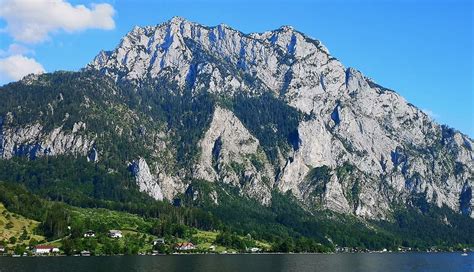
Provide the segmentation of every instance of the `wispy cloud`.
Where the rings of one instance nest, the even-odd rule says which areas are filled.
[[[50,33],[62,30],[68,32],[75,32],[93,28],[106,30],[115,28],[115,23],[113,18],[115,11],[113,7],[109,4],[94,4],[89,7],[82,5],[78,5],[74,6],[63,0],[2,0],[0,7],[0,18],[4,19],[7,25],[2,32],[5,32],[12,36],[15,40],[27,43],[37,43],[48,39]]]
[[[34,55],[35,53],[35,51],[31,49],[20,44],[12,43],[14,44],[10,44],[8,48],[5,50],[0,49],[0,57],[5,57],[13,55]]]

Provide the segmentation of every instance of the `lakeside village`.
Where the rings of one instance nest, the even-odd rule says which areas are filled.
[[[222,236],[217,232],[199,231],[193,238],[198,244],[188,241],[171,237],[169,239],[153,237],[147,234],[135,233],[129,230],[110,230],[106,233],[97,233],[91,230],[84,232],[81,245],[75,244],[70,244],[68,237],[54,241],[44,243],[30,242],[29,246],[23,245],[7,246],[8,243],[14,244],[17,241],[0,241],[0,256],[24,257],[29,256],[63,256],[67,255],[78,256],[124,255],[155,255],[204,253],[225,254],[248,253],[259,253],[268,251],[271,246],[257,242],[261,247],[256,246],[248,248],[240,249],[223,246]],[[235,239],[235,237],[230,236],[223,239]]]
[[[200,242],[196,245],[190,241],[178,240],[173,237],[168,240],[164,238],[148,237],[144,234],[126,234],[120,230],[110,230],[106,233],[97,233],[90,230],[83,233],[82,245],[72,245],[67,243],[67,238],[54,241],[48,243],[32,245],[35,241],[28,246],[21,246],[17,244],[15,247],[7,247],[5,242],[0,241],[0,256],[24,257],[31,256],[95,256],[118,255],[149,255],[186,254],[212,254],[275,253],[268,244],[261,242],[256,242],[254,247],[237,249],[223,246],[222,235],[215,232],[200,231],[194,238]],[[364,249],[344,247],[335,247],[335,253],[374,253],[407,252],[418,251],[409,247],[401,247],[394,251],[385,249],[378,251],[371,251]],[[446,251],[433,247],[425,252],[437,252]],[[126,248],[135,248],[131,251],[119,251],[119,247]],[[474,251],[474,249],[464,249],[464,254]],[[138,238],[142,243],[133,242],[131,238]],[[230,236],[223,238],[230,240],[235,239],[235,237]],[[130,246],[129,243],[135,243]],[[244,237],[250,239],[252,237]]]

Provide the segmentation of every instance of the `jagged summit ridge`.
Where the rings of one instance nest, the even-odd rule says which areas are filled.
[[[191,22],[179,17],[173,17],[170,21],[151,27],[136,27],[125,36],[117,48],[109,52],[101,52],[88,67],[104,71],[118,80],[127,80],[140,84],[143,80],[167,75],[169,69],[174,70],[173,79],[181,86],[186,86],[186,80],[193,76],[210,76],[226,85],[226,89],[250,88],[234,72],[222,66],[218,67],[208,59],[203,59],[196,49],[231,65],[238,70],[247,74],[254,75],[271,89],[282,89],[286,83],[285,76],[295,59],[317,55],[322,55],[320,61],[326,61],[330,57],[328,51],[318,41],[312,40],[292,29],[286,27],[273,31],[262,33],[255,33],[247,35],[222,24],[212,27],[207,27]]]

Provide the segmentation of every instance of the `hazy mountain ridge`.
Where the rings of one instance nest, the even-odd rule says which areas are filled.
[[[114,51],[100,53],[87,68],[84,77],[73,82],[102,82],[94,89],[100,94],[93,100],[87,99],[90,86],[74,102],[81,110],[75,113],[65,111],[75,122],[54,112],[55,107],[61,108],[61,91],[47,103],[48,107],[30,113],[30,118],[18,120],[22,101],[2,104],[0,119],[0,154],[4,159],[25,155],[31,157],[70,153],[97,161],[113,158],[118,161],[113,167],[129,167],[134,174],[141,190],[156,198],[172,200],[178,195],[185,193],[192,179],[202,179],[210,182],[229,184],[238,188],[241,195],[248,196],[265,205],[270,205],[273,190],[289,191],[309,209],[324,209],[371,218],[387,218],[396,205],[413,205],[419,197],[438,206],[446,205],[455,211],[474,217],[472,192],[474,163],[471,139],[455,130],[439,125],[396,93],[378,85],[353,68],[346,68],[320,43],[289,27],[263,33],[244,34],[225,25],[207,27],[177,17],[155,27],[137,27],[125,36]],[[185,108],[160,119],[162,112],[155,112],[156,103],[179,100],[181,96],[187,98],[176,104]],[[121,153],[117,143],[109,140],[116,133],[125,144],[133,143],[132,152]],[[43,86],[46,75],[12,84]],[[277,116],[285,113],[298,123],[259,114]],[[256,111],[268,102],[277,110]],[[254,112],[236,107],[246,100]],[[214,204],[219,205],[217,193],[211,192]],[[102,79],[93,70],[110,77],[114,80]],[[179,115],[195,111],[197,116]],[[91,122],[107,125],[89,127]],[[157,98],[156,92],[170,92]],[[95,112],[90,105],[101,104]],[[187,101],[197,106],[186,108]],[[179,140],[191,138],[180,146]],[[50,81],[52,91],[58,91]],[[110,114],[100,114],[110,108]],[[186,135],[187,128],[192,136]]]

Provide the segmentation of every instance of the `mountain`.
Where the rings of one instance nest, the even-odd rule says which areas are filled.
[[[473,140],[456,130],[436,123],[422,111],[393,91],[379,85],[355,69],[346,67],[321,43],[288,26],[268,32],[245,34],[226,25],[208,27],[176,17],[156,26],[136,27],[125,36],[115,50],[102,52],[79,73],[67,72],[30,76],[0,88],[0,151],[4,172],[0,179],[26,183],[27,187],[50,198],[75,203],[82,199],[95,199],[127,201],[150,198],[172,203],[176,206],[189,205],[215,211],[227,205],[229,195],[270,210],[281,195],[294,199],[293,203],[309,214],[327,211],[364,220],[393,221],[400,209],[427,211],[428,207],[438,207],[466,217],[474,217],[472,190],[474,179]],[[94,183],[81,178],[80,196],[71,194],[72,181],[64,185],[57,180],[74,177],[73,170],[54,174],[54,180],[46,175],[39,177],[30,169],[48,169],[48,159],[61,158],[53,165],[66,168],[79,162]],[[136,188],[136,198],[129,196]],[[25,172],[35,176],[34,182]]]
[[[217,105],[210,124],[199,144],[202,152],[193,172],[193,176],[210,181],[220,180],[237,185],[241,179],[238,173],[224,169],[233,162],[244,164],[244,178],[250,180],[241,189],[266,205],[270,200],[270,191],[275,188],[283,192],[290,191],[309,206],[319,205],[335,211],[369,217],[383,217],[390,211],[393,202],[406,203],[412,195],[422,195],[426,200],[439,206],[446,205],[455,210],[472,216],[473,157],[472,140],[460,133],[435,123],[427,115],[394,92],[378,85],[354,69],[344,67],[322,44],[289,27],[263,33],[244,34],[225,25],[210,28],[175,17],[171,21],[155,27],[135,28],[125,36],[117,48],[109,52],[101,52],[89,66],[119,81],[126,81],[136,85],[157,84],[162,80],[175,84],[180,92],[190,92],[194,96],[206,92],[221,96],[231,96],[238,93],[257,97],[262,94],[270,94],[306,117],[295,128],[295,144],[288,150],[273,142],[276,154],[258,152],[259,148],[266,150],[258,136],[265,137],[265,133],[289,133],[271,128],[261,132],[236,112]],[[249,155],[260,157],[264,171],[258,171],[249,159]],[[319,180],[314,177],[324,166],[329,167],[326,179]],[[212,167],[212,155],[216,158],[217,170]],[[319,189],[323,192],[316,195],[312,193]],[[263,113],[254,112],[252,118]],[[172,198],[173,194],[166,194],[166,198]],[[213,153],[213,146],[220,149]],[[351,171],[344,176],[345,169]],[[266,176],[268,183],[262,182]]]

